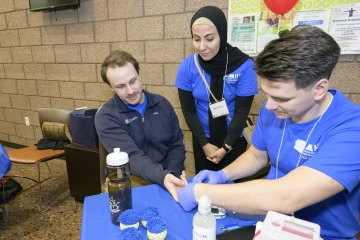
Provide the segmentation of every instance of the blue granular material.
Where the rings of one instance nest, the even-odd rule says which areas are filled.
[[[129,210],[125,210],[119,217],[117,221],[125,225],[130,225],[135,224],[140,221],[140,215],[133,210],[131,209],[127,209]]]
[[[136,229],[131,227],[132,228],[127,228],[121,231],[119,240],[141,240],[142,238],[142,236],[141,231],[137,230]]]
[[[152,218],[152,219],[148,221],[147,226],[147,230],[152,233],[156,233],[157,234],[162,232],[166,230],[167,230],[167,223],[164,219],[160,218]]]
[[[155,207],[149,207],[147,208],[142,211],[141,210],[140,216],[141,214],[141,220],[146,221],[148,221],[153,218],[158,216],[159,214],[158,209]]]

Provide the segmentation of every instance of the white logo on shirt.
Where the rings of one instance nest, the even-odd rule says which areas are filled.
[[[128,124],[133,121],[137,119],[139,117],[135,116],[134,117],[129,119],[125,119],[125,123]]]
[[[303,151],[305,147],[305,143],[306,145],[305,141],[298,139],[297,139],[295,143],[294,148],[296,150],[301,154]]]
[[[304,159],[308,159],[312,157],[318,148],[318,144],[314,145],[312,144],[308,144],[303,153],[303,157]]]
[[[224,77],[224,81],[225,79],[226,83],[231,84],[235,84],[238,80],[238,78],[243,74],[239,73],[241,74],[229,74],[225,76]]]
[[[294,149],[298,151],[302,156],[303,159],[308,159],[312,157],[317,150],[318,148],[318,144],[314,145],[313,144],[309,144],[305,147],[306,142],[300,139],[297,139],[295,142]]]
[[[231,78],[238,78],[242,75],[240,74],[229,74],[227,75]]]
[[[308,145],[305,149],[305,150],[313,152],[313,148],[312,144],[308,144]]]

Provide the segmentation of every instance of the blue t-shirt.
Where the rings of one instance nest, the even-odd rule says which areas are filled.
[[[6,151],[0,143],[0,181],[4,175],[8,172],[10,171],[12,164],[8,156]],[[1,187],[0,190],[1,191],[2,191]]]
[[[186,91],[192,91],[192,94],[195,99],[196,111],[201,124],[204,130],[206,137],[210,138],[208,117],[209,105],[209,93],[195,65],[193,55],[190,55],[182,61],[179,67],[175,83],[175,86]],[[225,78],[224,91],[224,98],[228,107],[230,117],[232,118],[234,114],[236,96],[251,96],[258,93],[256,73],[253,69],[253,63],[252,59],[249,59],[237,69],[231,73],[227,74]],[[202,69],[200,65],[199,65],[204,75],[207,82],[210,87],[210,82],[211,76]],[[230,123],[227,118],[227,125],[229,129]]]
[[[143,94],[144,98],[144,99],[143,103],[136,105],[134,105],[126,104],[127,107],[133,110],[139,111],[138,112],[142,115],[140,116],[144,117],[144,113],[147,103],[147,98],[145,94]]]
[[[298,160],[300,166],[306,166],[317,170],[329,176],[343,185],[345,190],[323,201],[305,208],[295,213],[295,217],[319,224],[321,228],[321,234],[324,240],[334,239],[354,239],[360,228],[358,219],[360,206],[360,107],[351,102],[339,91],[332,89],[328,91],[334,96],[331,104],[320,120],[320,117],[305,123],[295,123],[288,119],[278,119],[274,112],[265,108],[266,103],[262,106],[255,130],[252,136],[252,143],[257,149],[268,152],[271,163],[271,169],[266,179],[276,179],[276,163],[285,122],[286,120],[286,127],[278,162],[278,178],[282,177],[297,167]],[[310,134],[309,141],[305,142]],[[314,124],[319,120],[315,128]]]

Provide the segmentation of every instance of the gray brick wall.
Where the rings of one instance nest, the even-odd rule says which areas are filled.
[[[227,14],[228,0],[204,0],[200,1],[186,0],[82,0],[80,9],[51,12],[30,12],[28,0],[0,0],[0,139],[26,145],[30,145],[42,138],[37,112],[40,107],[50,107],[71,109],[75,107],[87,106],[91,108],[98,108],[114,94],[102,80],[100,74],[100,64],[111,51],[118,49],[128,51],[140,62],[140,73],[146,90],[163,95],[171,102],[179,118],[181,128],[184,130],[187,155],[186,168],[194,170],[192,153],[191,134],[183,117],[177,93],[177,89],[173,86],[178,66],[182,59],[194,51],[190,37],[189,26],[190,20],[195,11],[204,5],[213,5],[222,9]],[[343,55],[330,80],[330,86],[342,91],[354,102],[360,105],[360,55]],[[255,115],[266,98],[261,92],[256,96],[251,111]],[[30,117],[31,127],[25,126],[24,116]]]

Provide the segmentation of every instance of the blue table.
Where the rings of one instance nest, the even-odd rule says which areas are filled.
[[[158,185],[154,184],[149,186],[134,188],[132,189],[133,209],[139,213],[144,209],[150,206],[154,206],[158,208],[161,216],[163,218],[168,222],[168,231],[167,240],[192,240],[192,222],[194,214],[197,212],[197,208],[190,212],[184,211],[180,205],[173,200],[172,196]],[[85,197],[83,208],[81,235],[81,240],[96,240],[100,239],[105,240],[119,239],[120,231],[119,226],[112,225],[108,199],[108,193]],[[237,223],[246,220],[255,219],[252,217],[228,212],[226,218],[217,220],[217,234],[222,232],[219,227],[225,224]],[[146,230],[142,226],[140,228],[145,240]],[[264,217],[257,217],[257,220],[262,220]]]

